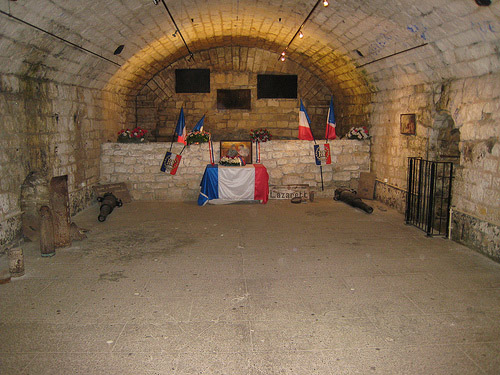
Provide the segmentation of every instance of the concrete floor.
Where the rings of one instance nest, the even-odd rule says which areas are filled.
[[[26,246],[26,275],[0,287],[0,374],[400,374],[500,374],[500,265],[453,242],[439,238],[427,239],[421,231],[404,225],[402,216],[374,201],[375,211],[371,216],[339,202],[321,200],[314,203],[294,205],[284,201],[271,201],[268,205],[248,204],[198,207],[193,203],[132,203],[115,210],[104,224],[97,222],[97,205],[73,218],[79,225],[90,229],[89,238],[66,249],[58,249],[55,257],[42,260],[34,243]]]

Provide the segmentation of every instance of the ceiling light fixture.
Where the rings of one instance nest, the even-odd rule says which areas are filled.
[[[306,23],[310,18],[313,13],[319,5],[321,2],[326,7],[329,3],[325,0],[317,0],[316,4],[314,5],[312,9],[299,27],[284,50],[279,58],[281,61],[285,61],[284,57],[285,53],[298,35],[300,39],[302,39],[304,35],[302,31],[302,30]]]
[[[124,45],[120,45],[120,47],[119,45],[113,53],[114,55],[118,55],[123,51],[124,47]]]

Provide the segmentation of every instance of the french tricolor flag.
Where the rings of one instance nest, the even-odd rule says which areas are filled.
[[[183,108],[181,108],[181,109],[177,123],[176,130],[175,128],[175,132],[177,135],[177,142],[182,143],[186,145],[187,144],[186,139],[186,133],[185,118],[183,110]]]
[[[328,140],[332,139],[330,140],[336,139],[336,124],[334,112],[333,98],[332,96],[331,100],[327,118],[327,123],[326,128],[325,139]]]
[[[204,129],[204,124],[205,114],[198,122],[195,126],[192,131],[194,131],[192,132],[198,131],[202,132]]]
[[[306,110],[303,104],[302,100],[300,100],[299,122],[299,139],[313,141],[314,139],[310,126],[310,120]]]
[[[225,202],[248,200],[260,200],[264,203],[268,202],[269,187],[268,182],[269,176],[265,167],[261,165],[255,164],[244,167],[224,167],[216,165],[208,165],[200,185],[201,189],[198,201],[198,205],[202,206],[210,201],[215,204]]]

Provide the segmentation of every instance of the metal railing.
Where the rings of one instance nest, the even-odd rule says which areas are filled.
[[[408,191],[406,199],[406,203],[405,218],[406,224],[411,224],[424,231],[429,236],[443,236],[448,237],[448,225],[449,227],[453,172],[453,163],[449,162],[436,162],[412,157],[408,159],[408,170],[407,183]]]

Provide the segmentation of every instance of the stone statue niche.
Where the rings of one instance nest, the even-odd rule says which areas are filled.
[[[447,161],[455,163],[459,161],[460,157],[460,151],[459,147],[460,139],[460,130],[455,127],[455,123],[452,117],[448,113],[442,112],[435,116],[433,130],[429,141],[430,145],[429,152],[429,159],[437,161]]]

